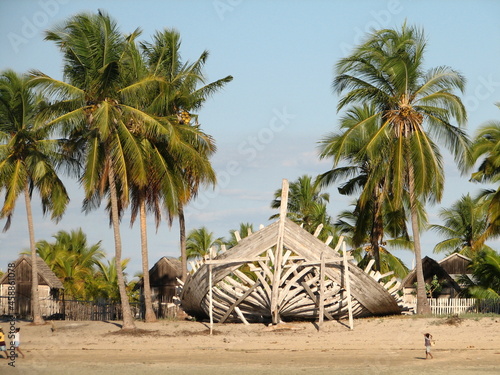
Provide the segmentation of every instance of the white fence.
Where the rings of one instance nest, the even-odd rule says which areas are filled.
[[[493,313],[500,314],[500,299],[490,299],[480,300],[472,298],[429,298],[428,301],[430,305],[432,315],[452,315],[468,313]],[[414,299],[407,304],[408,305],[416,307],[416,299]]]

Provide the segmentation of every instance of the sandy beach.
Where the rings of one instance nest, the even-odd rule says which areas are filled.
[[[469,318],[458,321],[442,318],[423,318],[399,316],[393,317],[355,319],[353,331],[343,322],[325,321],[319,330],[315,323],[287,323],[271,327],[260,324],[214,324],[211,336],[208,323],[179,320],[164,320],[149,324],[136,321],[138,332],[132,333],[120,331],[120,322],[77,322],[59,321],[36,327],[27,322],[18,322],[21,332],[22,348],[27,358],[16,358],[12,368],[6,359],[0,360],[0,374],[174,374],[334,374],[454,374],[497,374],[500,370],[500,317]],[[424,332],[431,332],[437,344],[432,349],[435,359],[425,361]],[[1,322],[2,327],[8,327],[9,322]]]

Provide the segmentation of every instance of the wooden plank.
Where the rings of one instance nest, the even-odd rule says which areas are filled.
[[[249,325],[248,321],[245,318],[243,314],[240,309],[236,306],[235,309],[236,312],[241,321],[246,325]]]
[[[213,284],[212,275],[212,265],[208,265],[209,271],[209,276],[208,274],[209,280],[209,305],[210,305],[209,309],[210,329],[210,335],[212,335],[213,331],[213,290],[212,292],[213,287],[212,282]],[[211,251],[209,251],[210,257],[211,259]]]
[[[325,267],[325,256],[323,251],[321,254],[320,276],[320,284],[319,289],[320,287],[319,300],[319,321],[318,326],[320,329],[322,325],[324,320],[324,296],[325,292],[324,289]]]
[[[345,285],[347,296],[347,300],[349,315],[349,326],[352,331],[353,327],[353,316],[352,305],[351,296],[350,283],[349,270],[347,256],[347,254],[346,245],[344,241],[343,245],[344,267],[344,271]]]
[[[325,242],[326,245],[329,245],[332,241],[333,240],[333,236],[330,235],[330,237],[329,235]]]
[[[224,315],[219,322],[220,323],[224,323],[227,318],[231,313],[235,307],[236,307],[249,295],[260,285],[260,281],[259,280],[253,284],[243,295],[230,306]]]
[[[318,237],[321,232],[323,228],[323,224],[319,224],[315,231],[313,235],[315,236],[313,237]]]
[[[239,231],[234,231],[234,234],[237,242],[240,242],[241,241],[241,237]]]

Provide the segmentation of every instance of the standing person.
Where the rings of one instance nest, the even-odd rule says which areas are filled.
[[[6,356],[6,359],[10,358],[8,356],[5,340],[5,335],[1,327],[0,328],[0,352],[5,352]]]
[[[433,359],[433,355],[431,353],[432,339],[432,335],[429,333],[425,333],[424,335],[425,339],[426,355],[426,359],[430,358]]]
[[[19,352],[22,356],[22,358],[25,358],[25,356],[23,352],[21,351],[20,346],[20,328],[16,328],[16,331],[14,335],[14,344],[15,350]]]

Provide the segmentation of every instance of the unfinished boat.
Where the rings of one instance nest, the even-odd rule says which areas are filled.
[[[397,293],[399,282],[394,278],[387,282],[380,281],[388,276],[371,270],[372,263],[364,270],[351,262],[341,238],[335,249],[330,246],[331,238],[324,242],[317,238],[320,229],[313,235],[286,217],[288,182],[284,180],[279,220],[240,240],[237,245],[213,257],[201,261],[194,265],[193,272],[185,282],[181,296],[181,305],[185,312],[197,318],[218,322],[271,322],[276,324],[282,321],[337,319],[401,313],[401,300]],[[337,251],[343,246],[342,255]]]

